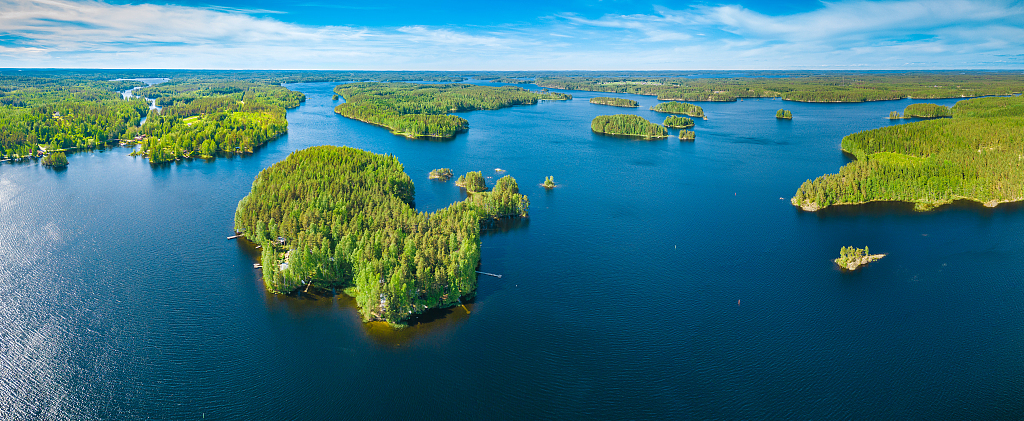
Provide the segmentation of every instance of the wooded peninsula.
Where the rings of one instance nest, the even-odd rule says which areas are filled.
[[[413,138],[450,138],[468,129],[468,121],[460,117],[450,115],[446,113],[479,110],[491,110],[518,105],[535,105],[544,95],[515,87],[492,87],[462,84],[428,85],[422,84],[365,82],[339,85],[333,90],[347,101],[337,106],[335,112],[346,117],[386,127],[395,134]],[[545,93],[549,99],[571,99],[572,96],[555,98],[556,93]]]
[[[257,147],[287,131],[284,109],[298,106],[305,98],[303,94],[269,83],[219,78],[211,75],[171,81],[148,87],[140,80],[105,80],[106,73],[83,74],[68,72],[0,77],[0,157],[17,160],[45,151],[51,153],[121,144],[138,143],[141,147],[133,154],[147,156],[154,163],[199,156],[209,158],[219,154],[250,153]],[[153,100],[162,110],[151,109],[145,98]],[[121,93],[136,88],[130,97]]]
[[[654,139],[667,138],[668,134],[665,127],[651,122],[639,116],[628,114],[620,114],[616,115],[604,115],[595,117],[592,121],[592,131],[603,134],[610,135],[637,137],[648,139]]]
[[[510,175],[499,179],[491,191],[472,194],[466,199],[434,212],[417,212],[413,206],[414,184],[397,158],[346,147],[317,146],[291,153],[286,159],[260,172],[253,183],[251,192],[239,202],[235,216],[235,229],[262,246],[263,279],[267,290],[277,293],[290,293],[301,288],[342,289],[355,298],[364,320],[399,324],[409,317],[431,308],[448,307],[474,295],[477,287],[476,269],[480,259],[480,223],[497,218],[526,216],[529,206],[527,197],[519,193],[517,182]]]
[[[927,210],[957,200],[971,200],[992,207],[1000,203],[1024,200],[1024,97],[990,97],[961,101],[952,108],[952,118],[921,121],[860,132],[846,136],[842,141],[842,150],[854,156],[855,160],[839,169],[839,173],[826,175],[804,182],[791,200],[794,205],[812,211],[834,205],[863,203],[875,201],[897,201],[913,203],[916,210]]]
[[[589,102],[593,104],[613,106],[620,107],[630,107],[634,108],[639,107],[639,102],[631,100],[622,98],[606,97],[595,97],[591,98]]]

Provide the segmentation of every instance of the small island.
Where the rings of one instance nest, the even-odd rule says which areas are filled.
[[[545,89],[540,92],[538,100],[549,100],[564,101],[573,99],[572,95],[568,94],[555,92],[551,92]]]
[[[678,135],[680,141],[694,141],[695,139],[695,133],[694,131],[686,130],[680,130],[679,135],[679,137]]]
[[[591,99],[588,101],[592,104],[613,106],[620,107],[624,107],[635,108],[639,107],[639,103],[636,101],[622,98],[606,97],[596,97]]]
[[[850,247],[841,247],[840,257],[834,260],[835,263],[845,270],[851,271],[856,270],[861,266],[871,262],[876,261],[886,256],[885,254],[880,254],[870,255],[868,247],[861,249]]]
[[[1024,116],[1024,97],[985,97],[958,102],[952,109],[952,118],[932,119],[874,129],[848,135],[842,139],[841,149],[856,159],[839,169],[838,173],[825,175],[803,182],[790,202],[806,211],[816,211],[829,206],[859,204],[877,201],[899,201],[913,204],[915,210],[925,211],[959,200],[975,201],[991,208],[1002,203],[1024,201],[1024,139],[1020,134],[1021,121]]]
[[[695,125],[694,121],[690,118],[686,117],[682,117],[672,115],[665,118],[663,124],[664,126],[674,128],[679,128],[681,129],[693,127]]]
[[[457,186],[465,188],[470,193],[474,193],[486,191],[487,187],[481,171],[471,171],[464,175],[459,177],[455,184]]]
[[[595,117],[592,121],[592,131],[600,134],[634,137],[649,139],[660,139],[667,138],[668,134],[667,130],[664,126],[653,123],[639,116],[627,114],[620,114],[616,115],[605,115]]]
[[[924,118],[928,119],[935,118],[952,117],[952,110],[947,107],[935,104],[926,103],[910,104],[904,110],[902,118],[906,119],[913,118]],[[893,114],[896,113],[898,117],[898,113],[895,112],[890,113],[890,119],[893,119]]]
[[[776,114],[776,118],[779,119],[792,120],[792,114],[790,110],[779,109]]]
[[[542,185],[546,188],[551,189],[555,187],[555,182],[554,184],[553,176],[548,176]]]
[[[47,155],[41,160],[41,165],[59,168],[68,166],[68,161],[64,152],[57,151]]]
[[[431,171],[429,175],[429,179],[436,179],[445,182],[447,181],[454,175],[452,170],[449,168],[441,168],[439,169],[435,169]]]
[[[406,319],[429,309],[451,307],[475,295],[481,244],[481,224],[500,218],[527,216],[528,198],[520,193],[515,179],[509,176],[499,179],[491,191],[482,191],[435,212],[419,212],[413,207],[414,185],[395,156],[377,154],[347,147],[317,146],[291,153],[286,159],[260,172],[247,195],[240,200],[235,215],[235,230],[261,246],[263,282],[269,292],[287,294],[313,290],[343,292],[354,297],[364,321],[384,321],[400,327]]]
[[[692,117],[707,119],[701,107],[693,104],[682,102],[670,101],[672,102],[664,102],[650,108],[652,111],[664,113],[679,114],[686,115]]]

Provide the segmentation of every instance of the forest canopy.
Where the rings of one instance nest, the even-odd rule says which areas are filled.
[[[705,101],[735,101],[741,98],[780,98],[786,100],[806,102],[859,102],[913,98],[918,99],[967,98],[994,95],[1007,95],[1024,91],[1024,82],[1018,72],[978,72],[974,73],[954,72],[793,72],[755,72],[749,77],[686,77],[687,75],[662,72],[666,76],[657,76],[657,72],[633,72],[619,76],[593,75],[538,75],[535,82],[538,86],[561,89],[658,96],[659,100],[671,100],[692,102]]]
[[[477,282],[475,270],[480,258],[480,223],[497,218],[526,216],[529,205],[527,197],[520,194],[515,180],[508,176],[499,179],[491,191],[479,193],[435,212],[417,212],[413,206],[414,185],[396,158],[346,147],[318,146],[292,153],[284,160],[262,171],[255,179],[250,193],[239,202],[235,217],[235,228],[249,239],[262,245],[263,280],[268,291],[288,293],[311,284],[320,288],[342,288],[355,297],[365,321],[377,320],[396,323],[430,308],[451,306],[475,294]]]
[[[606,97],[594,97],[588,101],[593,104],[613,106],[622,107],[632,107],[634,108],[639,107],[639,103],[636,101],[622,98]]]
[[[693,104],[680,102],[670,101],[672,102],[664,102],[650,108],[653,111],[664,113],[680,114],[698,118],[705,117],[702,107]]]
[[[667,127],[678,128],[689,128],[694,126],[695,124],[693,120],[687,117],[682,117],[671,115],[664,120],[663,125]]]
[[[367,82],[338,85],[333,91],[343,97],[346,102],[337,106],[335,112],[346,117],[386,127],[396,134],[412,138],[430,137],[437,138],[449,138],[460,132],[468,129],[468,120],[447,113],[480,110],[491,110],[518,105],[532,105],[542,98],[542,94],[531,92],[518,87],[492,87],[461,84],[428,85],[424,84]],[[567,94],[546,93],[545,99],[572,99]]]
[[[603,134],[647,138],[665,138],[668,136],[666,127],[651,122],[639,116],[628,114],[619,114],[617,115],[604,115],[595,117],[592,121],[592,131]]]
[[[1019,97],[991,97],[960,101],[952,109],[953,118],[921,121],[860,132],[846,136],[842,141],[842,150],[856,157],[854,161],[842,167],[837,174],[825,175],[803,183],[792,199],[793,204],[807,210],[815,210],[836,204],[855,204],[876,201],[898,201],[914,203],[917,210],[925,210],[957,200],[971,200],[994,206],[1000,202],[1024,201],[1024,99]]]

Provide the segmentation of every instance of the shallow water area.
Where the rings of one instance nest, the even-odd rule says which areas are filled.
[[[807,213],[788,203],[802,181],[835,171],[849,160],[838,148],[844,134],[909,121],[886,118],[914,102],[954,104],[956,100],[816,104],[765,99],[701,104],[709,120],[695,119],[696,142],[680,142],[675,128],[666,140],[638,141],[593,134],[589,123],[594,116],[630,112],[660,124],[668,114],[649,112],[655,97],[572,91],[573,100],[462,114],[471,128],[448,141],[411,140],[333,113],[332,82],[286,85],[307,95],[307,102],[288,113],[289,133],[251,154],[154,166],[119,147],[68,154],[70,165],[59,173],[31,161],[0,166],[0,335],[0,409],[0,419],[366,419],[429,418],[542,419],[579,418],[644,419],[1006,419],[1024,413],[1024,274],[1024,213],[1018,203],[989,208],[958,203],[920,214],[907,205],[879,203]],[[480,276],[476,298],[466,305],[429,313],[404,329],[362,322],[351,299],[337,291],[285,296],[266,293],[255,262],[259,252],[245,241],[231,240],[234,209],[258,173],[295,150],[325,143],[396,155],[416,184],[416,208],[429,212],[466,197],[453,183],[427,179],[430,170],[447,166],[457,175],[482,170],[489,184],[508,173],[531,201],[530,218],[489,225],[483,230],[481,270],[503,277]],[[888,257],[846,274],[831,261],[850,244]],[[587,103],[594,96],[618,96],[639,101],[640,109],[625,109]],[[775,120],[779,107],[793,111],[793,121]],[[539,184],[552,175],[557,186],[549,191]]]

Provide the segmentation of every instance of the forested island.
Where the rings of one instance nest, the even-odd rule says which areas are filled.
[[[667,127],[678,128],[689,128],[694,126],[695,124],[693,120],[687,117],[682,117],[671,115],[664,120],[663,125]]]
[[[890,119],[911,118],[931,118],[952,117],[952,110],[948,107],[935,104],[921,103],[908,105],[905,109],[902,118],[898,112],[894,111],[890,113]]]
[[[64,152],[54,152],[43,157],[41,161],[41,165],[60,168],[61,167],[65,167],[69,164]]]
[[[628,114],[619,114],[617,115],[604,115],[595,117],[592,121],[592,131],[603,134],[634,137],[638,137],[648,139],[658,139],[668,137],[667,129],[663,126],[651,122],[639,116]]]
[[[809,72],[792,71],[788,72],[757,72],[751,77],[726,77],[690,78],[685,74],[666,76],[647,75],[643,72],[626,72],[621,76],[538,75],[535,82],[538,86],[561,89],[657,96],[658,100],[672,100],[692,102],[709,101],[735,101],[740,98],[780,98],[785,100],[805,102],[861,102],[912,98],[919,99],[966,98],[1017,93],[1024,91],[1024,83],[1016,72],[983,72],[965,74],[957,71],[935,72]]]
[[[487,188],[485,180],[480,171],[472,171],[459,177],[455,184],[460,187],[465,188],[470,193],[476,193],[486,191]]]
[[[284,160],[260,172],[254,181],[251,192],[239,202],[235,216],[235,229],[262,246],[263,281],[268,291],[288,294],[301,288],[341,289],[355,297],[363,320],[396,324],[427,309],[452,306],[475,294],[477,284],[476,269],[480,259],[480,223],[497,218],[526,216],[529,205],[527,197],[519,193],[517,183],[509,175],[499,179],[491,191],[478,193],[435,212],[417,212],[413,206],[414,185],[395,156],[376,154],[348,147],[318,146],[292,153]]]
[[[686,130],[681,130],[678,136],[681,141],[694,141],[695,139],[695,133],[694,131]]]
[[[792,120],[792,114],[790,110],[779,109],[776,114],[776,118],[779,119]]]
[[[634,108],[639,107],[639,103],[636,101],[622,98],[606,97],[594,97],[588,101],[593,104],[613,106],[620,107],[630,107]]]
[[[804,182],[791,200],[794,205],[812,211],[834,205],[863,203],[875,201],[897,201],[913,203],[916,210],[927,210],[957,200],[971,200],[992,207],[1000,203],[1024,200],[1024,135],[1024,97],[990,97],[961,101],[952,108],[952,118],[920,121],[860,132],[846,136],[842,141],[842,150],[854,156],[855,160],[842,167],[837,174],[826,175]]]
[[[572,95],[568,94],[555,92],[551,92],[544,88],[539,95],[539,100],[555,100],[557,101],[572,100]]]
[[[651,110],[656,112],[678,114],[686,115],[691,117],[704,118],[706,119],[702,107],[689,103],[670,101],[672,102],[664,102],[650,108]]]
[[[446,113],[479,110],[491,110],[518,105],[536,104],[543,95],[516,87],[489,87],[464,84],[428,85],[405,83],[390,83],[366,82],[339,85],[333,90],[347,101],[337,106],[335,112],[346,117],[386,127],[396,134],[411,138],[450,138],[468,129],[468,121],[460,117],[450,115]],[[547,100],[559,94],[549,92]]]
[[[850,247],[841,247],[840,257],[834,260],[836,264],[845,270],[851,271],[856,270],[863,265],[880,259],[886,256],[885,254],[870,255],[868,247],[861,249]]]
[[[445,182],[449,180],[454,174],[452,170],[448,168],[441,168],[439,169],[435,169],[430,172],[429,177],[431,179],[436,179]]]

